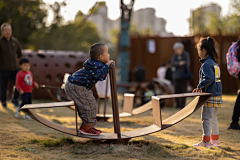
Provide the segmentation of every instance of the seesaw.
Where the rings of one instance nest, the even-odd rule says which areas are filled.
[[[123,112],[119,114],[119,117],[123,118],[124,117],[129,117],[131,116],[140,114],[149,110],[152,109],[152,103],[151,101],[145,104],[134,109],[133,108],[134,104],[134,100],[135,94],[124,93],[123,104]],[[74,102],[72,101],[64,102],[64,103],[62,102],[53,95],[48,89],[59,89],[59,87],[49,86],[42,85],[40,86],[47,95],[54,100],[59,103],[58,105],[62,107],[67,107],[73,110],[75,110]],[[104,110],[103,114],[98,114],[100,113],[98,112],[97,116],[97,119],[100,120],[106,120],[113,117],[113,114],[106,114],[106,98],[105,100]],[[110,72],[110,77],[109,75],[110,82],[113,82],[114,80],[114,84],[112,83],[110,83],[111,90],[116,85],[115,74],[115,70],[113,67]],[[50,106],[53,104],[51,103],[47,103],[44,105],[48,105]],[[111,92],[116,93],[116,87],[113,92],[112,90]],[[99,106],[98,104],[98,110],[99,111]],[[110,96],[113,97],[113,95]],[[56,104],[55,102],[54,104]],[[107,88],[106,89],[107,91]]]
[[[140,114],[149,110],[153,108],[152,107],[151,101],[145,104],[134,109],[133,110],[135,96],[136,97],[142,97],[134,94],[130,94],[126,93],[128,94],[124,94],[123,103],[123,112],[118,115],[122,118],[125,117],[129,117],[131,116]],[[96,98],[98,103],[97,105],[98,111],[97,116],[97,120],[99,120],[108,121],[106,120],[113,117],[113,115],[111,114],[106,114],[107,96],[108,84],[106,87],[104,101],[104,107],[103,114],[100,114],[99,109],[100,111],[100,101],[101,97],[97,94],[97,91],[95,87],[93,87],[92,92],[93,90],[93,95],[98,98]],[[51,86],[44,85],[40,85],[40,87],[44,92],[44,93],[52,99],[57,102],[62,102],[61,99],[58,98],[50,92],[50,89],[62,89],[64,84],[66,83],[67,78],[69,74],[66,73],[64,76],[63,83],[61,87]],[[65,106],[72,110],[75,110],[74,102],[70,101],[69,104],[67,104],[63,103],[68,106]],[[115,70],[112,70],[113,74],[112,75],[114,76],[108,76],[107,82],[110,78],[110,81],[113,81],[115,74]],[[167,86],[161,84],[166,91]],[[155,82],[155,80],[152,81]],[[48,104],[51,105],[51,103]]]
[[[111,85],[112,103],[113,116],[114,128],[114,133],[102,133],[98,136],[93,136],[78,134],[77,131],[78,127],[77,120],[78,115],[77,114],[77,110],[75,110],[76,124],[76,129],[71,129],[58,124],[52,122],[40,116],[31,109],[47,108],[64,107],[68,107],[74,103],[72,102],[64,102],[48,103],[36,104],[26,105],[20,109],[28,114],[33,119],[51,128],[56,130],[67,134],[84,138],[96,139],[105,140],[130,140],[131,138],[138,137],[150,134],[161,131],[178,123],[188,117],[201,107],[212,95],[208,93],[195,93],[177,94],[157,96],[152,97],[151,105],[153,110],[153,120],[154,124],[144,128],[125,132],[121,132],[120,128],[119,113],[117,100],[116,83],[116,79],[114,75],[113,76],[114,70],[114,66],[111,66],[109,75],[113,77],[112,81],[110,80]],[[164,120],[162,120],[161,111],[161,101],[166,99],[175,98],[179,98],[182,97],[197,97],[192,101],[185,107],[181,110],[175,114]]]
[[[145,104],[134,109],[133,110],[134,96],[136,95],[132,94],[126,93],[124,94],[123,107],[123,112],[118,116],[123,117],[127,117],[135,115],[140,114],[149,110],[152,109],[151,101]],[[53,104],[59,103],[59,106],[66,107],[67,107],[70,109],[75,110],[74,102],[73,101],[63,102],[59,100],[51,93],[46,89],[50,88],[54,88],[55,89],[59,87],[55,87],[42,85],[41,88],[43,88],[46,94],[54,100],[57,101]],[[113,117],[113,115],[111,114],[106,114],[105,112],[102,114],[97,113],[97,118],[101,118],[106,120]],[[44,103],[47,105],[51,105],[54,103]],[[99,109],[99,104],[98,107]],[[105,105],[104,107],[106,108]]]
[[[134,100],[135,94],[124,93],[123,104],[123,112],[118,116],[123,117],[127,117],[140,114],[149,110],[152,109],[152,102],[150,101],[145,104],[134,109],[133,110]],[[53,94],[49,92],[46,88],[51,88],[53,87],[46,86],[42,86],[42,88],[44,88],[45,93],[54,100],[56,101],[55,104],[58,103],[59,103],[59,106],[66,107],[71,108],[69,109],[75,110],[74,102],[73,101],[63,102],[57,99]],[[105,112],[102,114],[97,113],[97,118],[104,118],[106,119],[111,118],[114,116],[111,114],[106,114]],[[46,103],[46,105],[50,105],[53,103]]]

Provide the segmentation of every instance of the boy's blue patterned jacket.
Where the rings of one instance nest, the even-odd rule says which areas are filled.
[[[87,88],[85,89],[91,90],[92,86],[98,82],[99,80],[102,81],[106,79],[110,67],[102,62],[98,60],[95,60],[89,59],[85,61],[83,65],[83,68],[80,69],[73,74],[69,76],[68,80],[69,82],[79,86],[84,86]]]

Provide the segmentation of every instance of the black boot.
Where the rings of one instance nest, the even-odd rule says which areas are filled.
[[[228,129],[240,130],[240,127],[238,123],[234,124],[236,123],[231,123]]]

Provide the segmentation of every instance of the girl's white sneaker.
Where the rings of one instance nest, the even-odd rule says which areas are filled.
[[[209,142],[207,143],[203,141],[202,141],[197,144],[192,145],[195,147],[199,147],[202,146],[207,148],[211,148],[212,146]]]
[[[219,141],[217,140],[212,140],[212,146],[215,147],[220,147]]]

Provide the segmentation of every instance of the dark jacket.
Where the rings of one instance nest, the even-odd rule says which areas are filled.
[[[68,80],[69,82],[79,86],[83,86],[87,88],[86,89],[90,90],[94,84],[96,84],[99,80],[102,81],[106,79],[110,67],[102,62],[101,61],[88,59],[88,60],[85,61],[82,68],[74,73],[74,74],[69,76]]]
[[[220,78],[220,69],[217,63],[209,56],[205,59],[201,59],[200,61],[202,64],[199,73],[199,83],[197,87],[200,89],[203,89],[203,92],[210,93],[214,94],[213,95],[213,97],[218,96],[222,96],[222,86]]]
[[[189,53],[187,51],[183,51],[182,55],[180,56],[179,56],[175,53],[172,58],[171,61],[171,63],[173,68],[172,72],[173,70],[173,75],[172,79],[175,80],[181,80],[185,79],[185,73],[188,72],[190,65],[190,60]],[[186,61],[186,64],[185,64],[181,66],[179,64],[180,61]]]
[[[4,37],[2,36],[0,39],[0,70],[5,71],[13,71],[18,69],[18,57],[19,59],[22,55],[21,48],[20,44],[16,38],[12,37],[11,37],[9,41]]]

